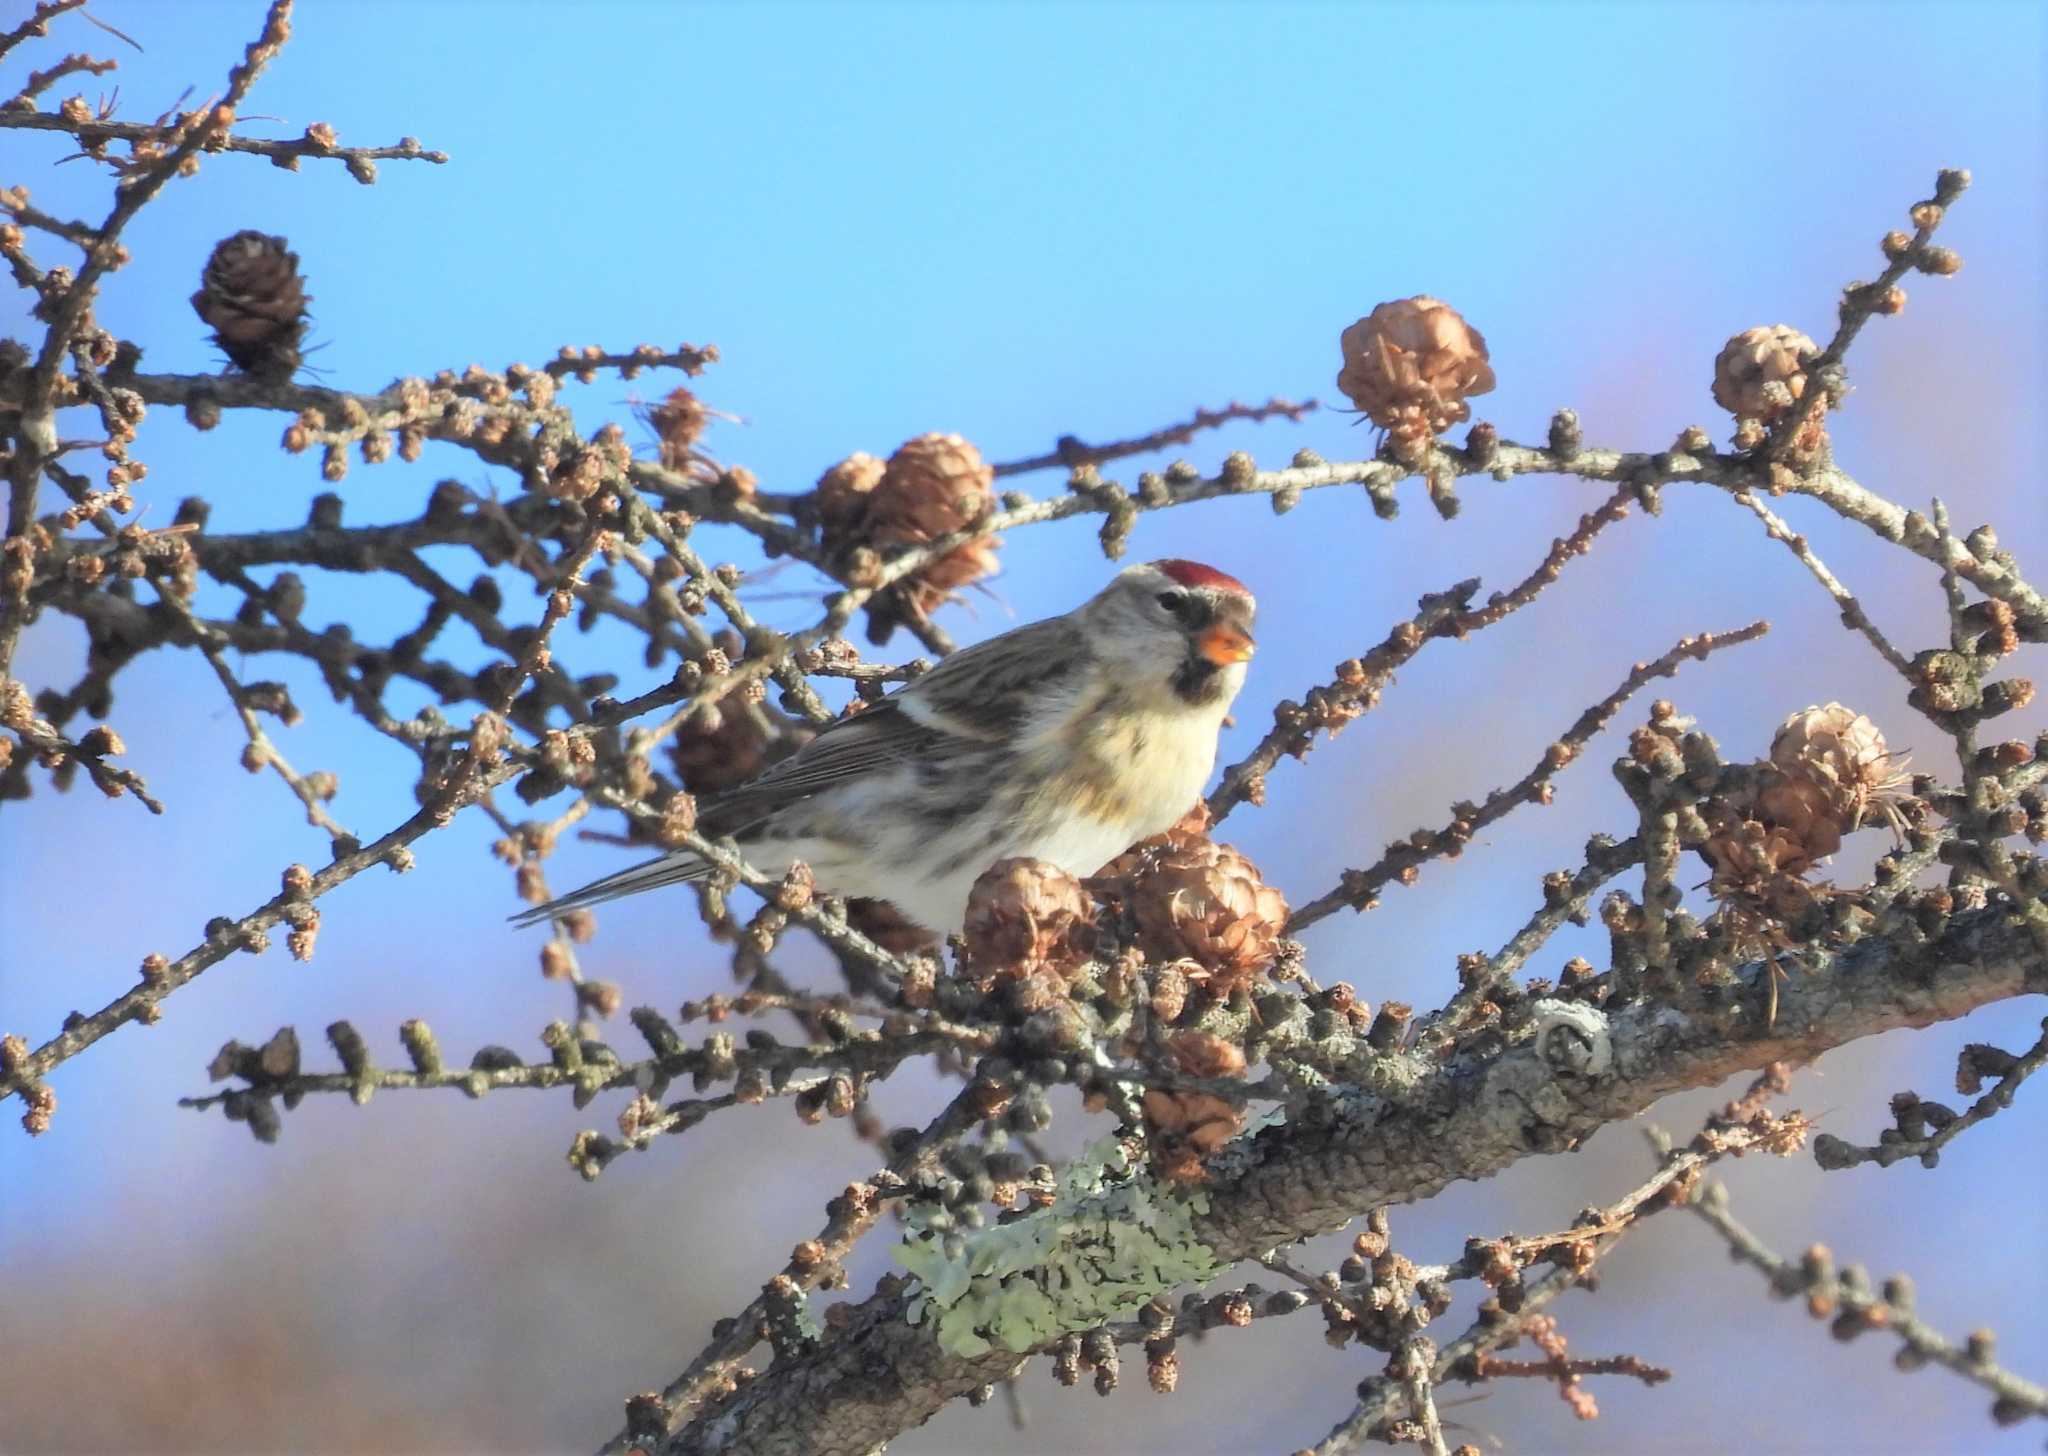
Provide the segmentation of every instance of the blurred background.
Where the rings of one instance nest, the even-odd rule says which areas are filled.
[[[1727,335],[1777,321],[1828,337],[1840,286],[1879,271],[1878,240],[1951,164],[1977,179],[1941,236],[1967,263],[1864,334],[1833,438],[1848,470],[1908,506],[1944,496],[1963,530],[1989,520],[2038,580],[2048,567],[2043,491],[2044,11],[2039,5],[554,5],[307,0],[240,129],[284,137],[324,119],[351,145],[418,136],[450,165],[385,163],[373,189],[332,166],[214,157],[140,216],[100,314],[160,371],[219,367],[187,300],[211,244],[244,226],[288,236],[313,291],[318,378],[362,390],[439,368],[541,361],[563,343],[716,342],[724,361],[692,386],[724,412],[706,447],[792,490],[843,455],[958,430],[995,460],[1142,432],[1227,401],[1334,395],[1338,330],[1382,300],[1433,292],[1485,332],[1500,386],[1475,412],[1525,441],[1571,404],[1593,443],[1657,450],[1693,422],[1727,438],[1706,386]],[[587,1451],[618,1427],[623,1397],[669,1379],[875,1157],[837,1125],[805,1130],[783,1105],[740,1110],[580,1183],[562,1159],[572,1134],[616,1115],[553,1095],[318,1097],[288,1116],[278,1147],[177,1107],[221,1042],[296,1024],[321,1066],[320,1027],[345,1015],[393,1062],[399,1020],[424,1017],[454,1057],[496,1040],[529,1054],[566,997],[541,979],[486,821],[473,815],[423,842],[411,876],[364,875],[326,900],[317,958],[236,957],[55,1075],[56,1126],[38,1143],[0,1127],[0,1446],[9,1451]],[[1683,634],[1771,617],[1777,630],[1664,688],[1737,758],[1759,755],[1788,711],[1840,698],[1941,772],[1939,746],[1791,556],[1718,491],[1669,489],[1664,515],[1618,525],[1533,608],[1465,643],[1433,644],[1371,713],[1225,827],[1297,903],[1449,806],[1520,776],[1578,711]],[[1844,1347],[1679,1216],[1654,1219],[1607,1260],[1601,1289],[1555,1305],[1576,1354],[1634,1353],[1678,1371],[1664,1387],[1596,1380],[1602,1419],[1581,1425],[1547,1385],[1507,1382],[1450,1411],[1461,1438],[1516,1451],[2031,1451],[2039,1428],[1995,1432],[1983,1393],[1938,1371],[1896,1375],[1883,1337]],[[213,914],[241,914],[327,847],[276,779],[240,770],[241,734],[203,660],[181,652],[127,670],[111,718],[169,813],[47,788],[0,817],[0,1027],[41,1039],[129,986],[144,952],[182,953]],[[1285,519],[1252,497],[1143,517],[1131,553],[1213,560],[1258,590],[1262,645],[1223,761],[1254,743],[1270,712],[1459,577],[1507,586],[1606,491],[1566,479],[1466,482],[1464,515],[1445,523],[1411,484],[1391,524],[1354,490],[1315,491]],[[2048,1110],[2025,1093],[2015,1110],[1953,1144],[1940,1167],[1820,1173],[1807,1158],[1727,1168],[1738,1212],[1784,1253],[1824,1240],[1843,1259],[1917,1276],[1924,1313],[1952,1335],[1989,1323],[2011,1368],[2048,1374]],[[1183,1347],[1180,1393],[1155,1397],[1133,1367],[1108,1401],[1028,1372],[1029,1429],[959,1404],[897,1444],[901,1452],[1289,1451],[1322,1436],[1381,1357],[1327,1348],[1313,1314]],[[1365,916],[1331,918],[1307,935],[1318,975],[1433,1007],[1451,990],[1457,953],[1499,947],[1591,832],[1633,823],[1606,770],[1640,704],[1535,808]],[[1,86],[75,48],[117,57],[124,117],[211,95],[262,21],[257,0],[94,0],[142,55],[72,16],[11,60]],[[200,436],[163,411],[145,426],[147,525],[203,494],[221,531],[297,525],[322,484],[316,457],[278,454],[282,417],[241,415]],[[1418,1260],[1453,1256],[1467,1235],[1548,1230],[1632,1187],[1651,1166],[1638,1128],[1614,1126],[1576,1155],[1539,1160],[1393,1215],[1397,1244]],[[1963,1043],[2031,1041],[2040,1004],[1850,1046],[1799,1077],[1793,1101],[1852,1142],[1873,1140],[1895,1088],[1945,1095]],[[367,837],[408,814],[414,765],[287,664],[263,663],[309,711],[280,743],[298,767],[339,773],[338,817]],[[682,897],[609,907],[583,968],[664,1010],[729,983]],[[1092,517],[1015,534],[991,590],[940,617],[965,642],[1070,606],[1105,579]],[[1782,507],[1909,652],[1943,630],[1933,571],[1795,498]],[[356,467],[341,490],[355,523],[414,516],[440,474],[508,491],[471,457],[433,445],[419,466]],[[14,132],[3,171],[58,216],[103,216],[107,182],[55,139]],[[1205,435],[1182,453],[1210,471],[1225,453],[1366,455],[1371,435],[1333,413]],[[363,635],[417,619],[412,599],[315,578],[308,623],[349,618]],[[17,670],[34,688],[73,680],[83,640],[54,619],[30,631]],[[747,589],[776,626],[808,623],[823,582],[793,567]],[[556,644],[570,667],[651,685],[626,641],[599,634]],[[674,381],[585,386],[573,401],[590,426]],[[617,850],[572,842],[549,869],[558,889],[615,866]],[[936,1084],[906,1075],[881,1094],[893,1121],[935,1106]],[[1699,1092],[1651,1114],[1683,1138],[1721,1093]],[[758,566],[741,534],[703,532],[705,554]],[[1544,975],[1600,939],[1566,934],[1530,968]],[[886,1266],[882,1232],[852,1266],[858,1293]],[[1879,846],[1854,843],[1838,868],[1859,875]]]

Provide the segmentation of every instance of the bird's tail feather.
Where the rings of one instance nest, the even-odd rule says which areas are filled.
[[[613,873],[567,894],[508,917],[515,926],[525,927],[570,911],[673,884],[704,878],[711,868],[705,862],[687,854],[669,854]]]

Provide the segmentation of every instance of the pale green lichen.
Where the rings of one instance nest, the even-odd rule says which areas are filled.
[[[896,1258],[920,1280],[909,1319],[933,1328],[942,1348],[961,1357],[977,1357],[998,1346],[1020,1353],[1069,1332],[1132,1316],[1150,1300],[1183,1284],[1207,1282],[1227,1267],[1193,1234],[1193,1216],[1208,1209],[1205,1194],[1173,1192],[1135,1171],[1124,1148],[1112,1138],[1096,1144],[1063,1171],[1054,1203],[1025,1217],[972,1233],[951,1235],[917,1225],[896,1249]]]

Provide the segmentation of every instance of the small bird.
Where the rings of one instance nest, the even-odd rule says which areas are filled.
[[[701,803],[697,828],[708,838],[732,837],[747,862],[774,876],[803,861],[823,894],[887,900],[907,918],[942,935],[960,930],[975,879],[998,859],[1027,856],[1088,876],[1135,842],[1167,829],[1191,808],[1213,769],[1222,720],[1241,688],[1253,647],[1254,597],[1242,583],[1211,566],[1172,558],[1129,567],[1074,612],[1020,627],[956,653],[925,675],[852,717],[842,719],[759,777]],[[711,867],[685,850],[617,872],[513,918],[518,924],[707,875]]]

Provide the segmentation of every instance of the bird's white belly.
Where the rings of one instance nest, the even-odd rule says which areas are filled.
[[[750,847],[750,859],[763,871],[780,874],[799,858],[811,867],[819,889],[836,896],[882,898],[919,923],[949,934],[960,930],[972,885],[992,863],[1017,856],[1047,861],[1080,878],[1091,875],[1134,843],[1169,827],[1193,807],[1213,768],[1218,722],[1150,719],[1125,724],[1107,738],[1042,744],[1011,784],[991,783],[980,810],[1003,816],[996,822],[974,816],[939,828],[899,813],[907,783],[872,782],[838,808],[867,831],[868,843],[858,848],[837,836],[793,839]]]
[[[809,865],[820,889],[835,896],[887,899],[912,920],[951,933],[960,930],[972,886],[989,865],[1004,859],[1023,857],[1046,861],[1082,878],[1092,874],[1146,834],[1097,820],[1072,817],[1049,824],[1036,834],[1021,828],[990,851],[955,866],[944,862],[954,854],[942,841],[892,845],[878,853],[850,854],[845,845],[819,840],[763,846],[752,859],[758,869],[781,875],[798,859]],[[1185,804],[1166,821],[1170,823],[1189,806]]]

